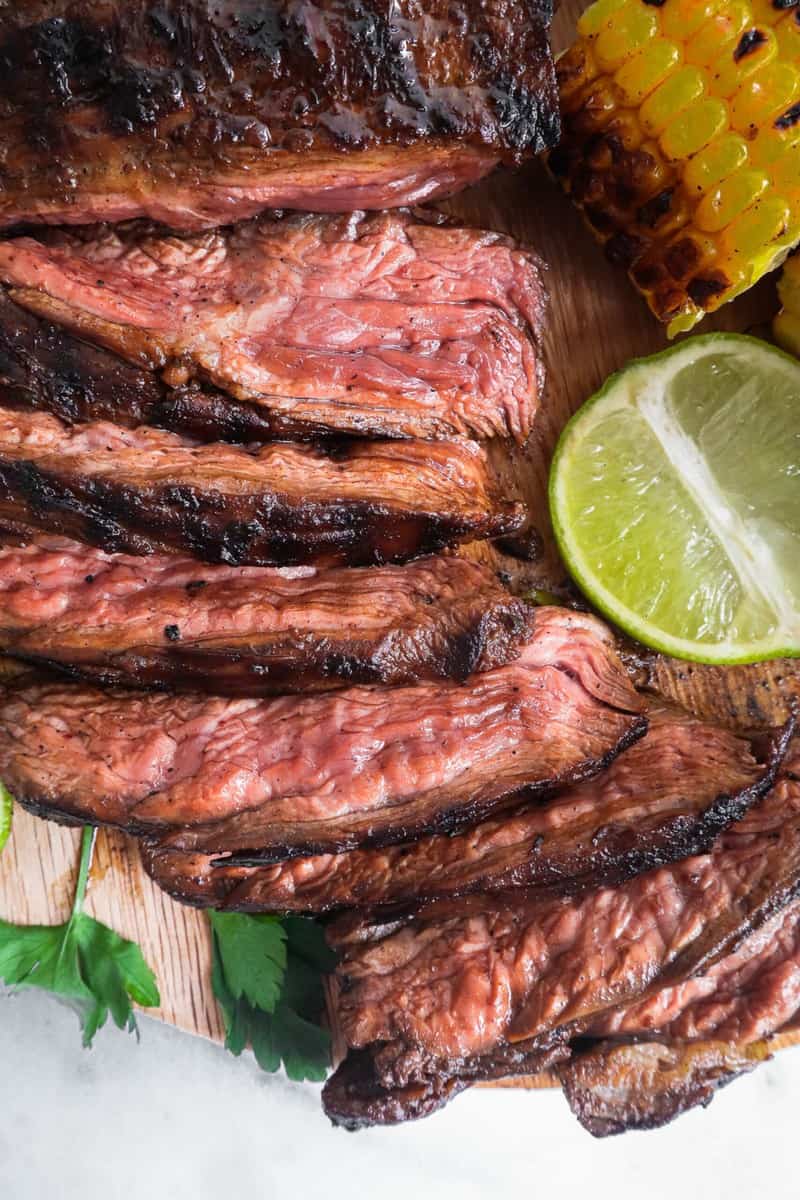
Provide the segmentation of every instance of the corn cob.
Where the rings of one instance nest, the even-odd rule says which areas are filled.
[[[578,39],[557,63],[564,131],[561,145],[549,155],[550,169],[562,182],[613,260],[622,262],[656,316],[668,325],[669,336],[692,327],[705,314],[736,296],[777,265],[800,238],[800,11],[797,0],[596,0],[578,22]]]
[[[786,350],[800,357],[800,254],[796,254],[787,260],[778,288],[778,292],[782,305],[781,311],[774,320],[773,330],[776,341]]]

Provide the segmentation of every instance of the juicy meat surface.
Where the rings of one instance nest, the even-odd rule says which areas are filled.
[[[404,567],[347,569],[207,567],[181,557],[113,555],[60,538],[41,538],[32,545],[0,547],[0,650],[17,658],[107,685],[167,688],[249,696],[332,689],[355,683],[404,683],[441,678],[465,679],[471,672],[494,668],[515,658],[531,626],[531,607],[508,593],[487,568],[461,558],[427,558]]]
[[[256,401],[273,420],[373,436],[510,436],[524,442],[531,430],[542,380],[537,344],[545,301],[537,258],[501,234],[449,225],[433,215],[361,212],[345,216],[277,214],[230,228],[179,237],[143,226],[45,234],[42,240],[23,237],[0,242],[0,278],[14,285],[12,296],[25,306],[138,363],[164,371],[168,380],[186,383],[190,374],[230,393],[237,401]]]
[[[280,442],[248,448],[219,444],[201,445],[172,433],[146,428],[129,430],[104,421],[69,427],[50,415],[0,409],[0,522],[16,529],[62,534],[113,552],[140,554],[177,550],[207,561],[251,565],[357,565],[401,561],[465,540],[498,535],[522,524],[522,505],[503,502],[496,496],[484,452],[474,443],[401,441],[380,443],[364,442],[326,449]]]
[[[116,824],[132,831],[166,831],[165,841],[183,849],[259,851],[266,859],[402,840],[418,832],[469,825],[529,787],[533,791],[595,771],[645,728],[640,702],[613,650],[610,633],[596,620],[554,608],[535,611],[531,636],[515,663],[471,677],[465,684],[440,683],[394,688],[353,688],[321,696],[250,700],[154,695],[44,686],[7,690],[0,706],[0,776],[20,802],[69,817]]]
[[[719,1089],[770,1058],[768,1047],[764,1042],[741,1047],[716,1040],[688,1045],[660,1043],[602,1045],[557,1067],[559,1078],[571,1109],[583,1126],[597,1138],[637,1129],[643,1130],[657,1128],[698,1105],[707,1106]]]
[[[110,420],[127,427],[150,425],[181,432],[202,441],[261,442],[279,438],[317,439],[330,432],[308,422],[298,423],[256,402],[239,401],[212,388],[193,383],[172,387],[154,370],[133,364],[118,354],[84,340],[12,302],[6,291],[0,288],[0,385],[4,407],[47,412],[70,424]]]
[[[374,1082],[389,1092],[422,1080],[463,1074],[463,1065],[509,1046],[537,1048],[584,1033],[605,1012],[707,970],[798,897],[800,882],[800,748],[796,745],[778,785],[752,810],[718,837],[712,852],[649,872],[614,888],[603,887],[581,896],[549,899],[524,890],[493,898],[471,897],[431,904],[414,920],[383,936],[380,926],[362,928],[339,940],[344,955],[336,973],[340,986],[335,1016],[349,1048],[372,1048]],[[338,1097],[335,1120],[343,1117]]]
[[[158,885],[185,902],[242,911],[290,911],[323,913],[333,909],[390,907],[392,912],[415,907],[435,897],[534,885],[568,890],[632,875],[661,863],[706,851],[721,828],[738,818],[771,785],[775,763],[758,761],[748,740],[677,711],[650,711],[647,735],[614,760],[603,774],[567,789],[551,800],[490,819],[456,836],[433,835],[415,843],[293,859],[264,866],[227,865],[214,856],[165,850],[155,844],[144,848],[144,863]]]
[[[0,9],[0,224],[28,221],[80,223],[101,219],[116,221],[144,214],[175,227],[196,228],[227,223],[270,206],[322,210],[392,207],[455,191],[487,173],[500,160],[515,161],[555,143],[559,132],[558,103],[547,35],[552,9],[548,0],[310,0],[220,0],[212,6],[197,0],[146,0],[133,6],[123,0],[94,4],[62,0],[18,0]]]

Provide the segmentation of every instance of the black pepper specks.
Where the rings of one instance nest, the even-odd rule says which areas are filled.
[[[164,636],[170,641],[175,642],[179,640],[181,636],[179,626],[175,624],[171,624],[164,627]]]

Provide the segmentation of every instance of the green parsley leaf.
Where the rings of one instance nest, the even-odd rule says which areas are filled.
[[[13,803],[13,799],[11,795],[2,783],[0,783],[0,852],[3,850],[10,834],[12,825]]]
[[[250,1044],[260,1068],[272,1073],[278,1070],[282,1062],[290,1080],[324,1080],[330,1063],[330,1036],[319,1022],[324,1010],[323,973],[332,969],[336,959],[325,943],[320,926],[305,918],[252,917],[235,914],[209,913],[212,929],[212,986],[223,1016],[227,1048],[237,1056]],[[283,951],[282,961],[275,948],[279,944]],[[256,924],[250,931],[242,924],[249,922]],[[271,986],[263,987],[268,974]],[[263,1002],[253,1000],[260,993]]]
[[[0,977],[8,986],[35,987],[52,992],[67,1001],[77,1011],[82,1027],[84,1045],[89,1046],[98,1030],[106,1023],[109,1012],[118,1028],[137,1029],[131,1001],[146,1007],[159,1005],[160,999],[154,976],[136,944],[120,936],[82,911],[94,841],[94,829],[86,827],[82,835],[80,864],[72,912],[68,921],[60,926],[17,926],[0,920]]]

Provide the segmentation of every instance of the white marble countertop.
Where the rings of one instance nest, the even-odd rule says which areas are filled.
[[[0,998],[0,1197],[4,1200],[197,1200],[272,1198],[284,1184],[298,1200],[378,1200],[492,1200],[496,1197],[556,1196],[558,1200],[686,1200],[746,1200],[765,1194],[771,1200],[796,1200],[800,1191],[795,1157],[800,1091],[800,1049],[781,1052],[774,1061],[720,1093],[708,1110],[690,1113],[666,1129],[597,1142],[578,1127],[558,1092],[471,1091],[431,1119],[401,1128],[350,1134],[331,1128],[320,1110],[318,1088],[263,1074],[248,1055],[238,1061],[220,1048],[142,1018],[140,1043],[113,1028],[102,1030],[91,1052],[82,1050],[75,1016],[49,997],[30,992]]]

